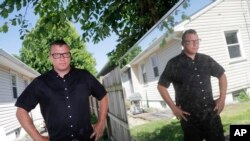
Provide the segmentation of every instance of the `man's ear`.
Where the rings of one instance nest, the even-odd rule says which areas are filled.
[[[184,42],[182,41],[181,40],[181,45],[184,46]]]
[[[53,57],[52,59],[52,55],[49,54],[49,59],[51,64],[52,62]]]

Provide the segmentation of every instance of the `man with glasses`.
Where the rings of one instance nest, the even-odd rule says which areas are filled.
[[[184,135],[184,141],[203,141],[204,138],[207,141],[224,141],[223,128],[219,114],[220,114],[224,107],[226,94],[227,85],[227,81],[226,76],[224,73],[225,71],[222,66],[209,56],[201,53],[197,53],[199,46],[200,40],[195,30],[191,29],[185,31],[182,37],[182,45],[184,49],[180,54],[173,58],[169,60],[164,71],[162,73],[158,83],[158,90],[161,95],[171,109],[174,115],[180,120]],[[211,84],[210,77],[212,76],[217,77],[219,81],[219,86],[220,94],[218,99],[214,100],[213,97]],[[167,88],[169,87],[172,82],[175,92],[175,104],[170,96]]]
[[[94,141],[98,140],[103,134],[105,126],[107,112],[108,110],[108,97],[104,88],[95,77],[86,70],[78,69],[70,65],[71,60],[70,47],[62,40],[58,40],[51,43],[49,58],[53,66],[52,70],[38,77],[34,80],[31,83],[23,92],[17,100],[15,105],[18,106],[16,114],[21,125],[27,132],[33,140],[38,141]],[[31,118],[28,113],[35,108],[37,104],[40,104],[41,113],[45,121],[49,137],[40,135],[40,134],[33,123]],[[89,97],[91,95],[95,97],[100,101],[100,108],[98,122],[92,127],[90,120]]]

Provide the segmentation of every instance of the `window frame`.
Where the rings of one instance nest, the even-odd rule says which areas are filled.
[[[10,73],[11,85],[12,94],[14,99],[17,99],[18,97],[18,83],[17,85],[18,81],[17,78],[17,74],[15,73]],[[15,79],[15,84],[13,83],[14,81],[13,80],[13,76]]]
[[[148,80],[147,82],[147,76],[146,67],[145,63],[141,63],[143,64],[140,64],[140,67],[142,79],[143,84],[147,84]]]
[[[159,76],[159,63],[158,58],[156,54],[152,55],[150,58],[153,72],[154,76],[154,78],[160,77]],[[155,59],[155,63],[157,64],[154,64],[153,59]],[[155,70],[155,67],[157,69]],[[157,71],[158,72],[154,72],[156,71]]]
[[[224,36],[226,46],[228,53],[228,57],[230,61],[230,63],[232,63],[240,61],[245,59],[245,57],[243,49],[243,45],[241,41],[240,35],[240,31],[237,29],[233,30],[225,30],[223,34]],[[228,44],[227,41],[226,35],[229,33],[233,33],[236,32],[236,35],[238,43]],[[229,48],[234,46],[238,45],[239,47],[240,56],[238,57],[233,57],[233,59],[230,55],[230,53]]]

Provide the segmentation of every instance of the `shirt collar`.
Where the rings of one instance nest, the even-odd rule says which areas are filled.
[[[183,57],[187,59],[191,59],[191,58],[187,56],[184,52],[184,50],[182,50],[181,55]],[[200,55],[197,51],[197,53],[195,55],[194,61],[195,60],[199,59]]]
[[[70,70],[67,74],[64,75],[64,77],[70,76],[72,73],[73,72],[75,71],[75,67],[71,65]],[[53,76],[60,77],[58,73],[54,70],[54,67],[51,71]]]

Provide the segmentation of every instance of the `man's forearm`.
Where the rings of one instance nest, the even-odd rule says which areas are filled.
[[[100,108],[98,121],[104,123],[105,123],[108,110],[108,94],[107,94],[101,99],[100,104]]]
[[[220,94],[220,98],[225,99],[226,95],[227,87],[227,79],[225,74],[224,74],[219,78],[219,82]]]
[[[40,134],[34,125],[33,121],[32,120],[27,111],[21,108],[17,108],[16,115],[18,120],[21,125],[25,130],[31,137],[34,140],[39,140],[37,139],[41,137],[41,135]]]
[[[172,99],[171,98],[168,91],[167,91],[166,87],[162,86],[163,85],[158,85],[157,88],[159,92],[164,100],[172,110],[175,106],[176,106]]]

